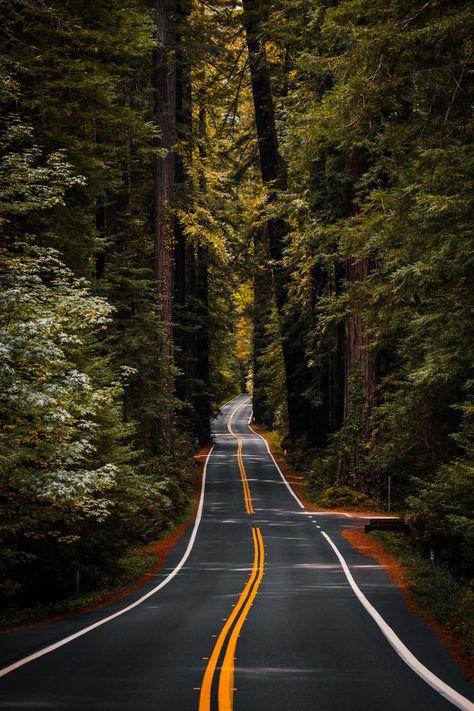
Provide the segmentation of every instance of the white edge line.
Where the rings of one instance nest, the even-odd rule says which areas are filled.
[[[232,429],[232,424],[233,418],[237,411],[239,410],[251,400],[250,396],[245,399],[242,403],[238,404],[231,412],[227,421],[227,427],[228,431],[231,435],[237,439],[239,438],[240,434],[236,434]]]
[[[324,531],[320,531],[321,535],[325,538],[333,549],[339,561],[349,583],[353,591],[363,606],[376,623],[390,644],[406,664],[428,684],[451,703],[463,711],[474,711],[474,704],[468,699],[444,682],[420,662],[409,650],[368,600],[357,585],[345,560],[332,540]],[[268,452],[289,491],[301,508],[305,508],[301,501],[291,487],[277,463],[270,450],[267,440],[252,428],[251,424],[252,412],[248,422],[249,428],[264,441]]]
[[[363,606],[376,623],[390,644],[405,663],[428,684],[456,707],[465,711],[474,711],[474,704],[440,679],[419,661],[410,651],[364,595],[356,583],[345,560],[332,540],[325,532],[321,530],[321,535],[326,539],[334,551],[353,591]]]
[[[63,646],[105,624],[133,609],[155,594],[169,583],[178,573],[182,569],[190,554],[195,541],[202,516],[203,508],[207,468],[214,446],[212,446],[208,454],[204,465],[199,503],[192,533],[185,551],[181,559],[177,565],[173,570],[162,582],[138,599],[124,608],[86,627],[79,630],[73,634],[41,649],[1,669],[0,670],[0,677],[5,676],[11,672]]]
[[[260,438],[265,444],[268,452],[275,466],[288,490],[300,507],[304,509],[305,507],[304,505],[296,494],[291,487],[279,466],[274,457],[271,451],[267,441],[264,437],[254,430],[250,423],[252,416],[252,412],[249,419],[248,425],[252,432]]]
[[[235,400],[242,396],[243,395],[242,393],[226,401],[219,406],[218,411],[219,412],[227,405],[231,403]]]

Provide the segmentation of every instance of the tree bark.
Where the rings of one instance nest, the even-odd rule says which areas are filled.
[[[192,321],[192,301],[195,297],[196,285],[194,245],[189,243],[185,236],[184,227],[177,213],[174,225],[174,330],[175,362],[181,372],[176,379],[176,393],[179,399],[188,404],[188,415],[193,401],[193,382],[195,375],[196,343],[194,325]],[[176,7],[177,34],[176,41],[176,134],[177,144],[175,156],[175,177],[176,181],[175,200],[176,210],[184,210],[190,205],[192,198],[192,188],[189,167],[192,157],[192,100],[191,69],[186,48],[187,23],[190,10],[189,0],[177,0]]]
[[[286,170],[279,152],[270,77],[264,47],[260,37],[261,25],[265,10],[265,4],[260,0],[243,0],[243,17],[247,40],[254,107],[258,140],[262,181],[269,189],[268,202],[270,206],[275,200],[277,190],[285,190],[287,181]],[[288,289],[290,282],[290,276],[282,261],[286,235],[289,229],[282,218],[277,217],[268,221],[267,225],[270,254],[273,265],[274,286],[280,325],[286,380],[288,408],[289,434],[291,440],[307,435],[309,403],[303,396],[305,369],[304,356],[295,327],[298,315],[289,313]]]
[[[211,414],[210,401],[209,333],[208,325],[209,313],[208,270],[208,246],[199,245],[198,249],[197,272],[197,295],[201,310],[198,329],[196,333],[196,378],[198,382],[195,398],[195,408],[198,418],[198,438],[200,443],[204,444],[210,440],[210,418]]]
[[[195,408],[198,416],[199,428],[198,438],[201,444],[208,442],[211,436],[210,426],[211,408],[210,401],[209,328],[209,290],[208,286],[209,252],[207,245],[200,243],[197,250],[196,287],[196,294],[200,312],[199,324],[196,334],[196,367],[197,391],[195,397]],[[201,106],[199,112],[199,150],[201,161],[205,159],[206,121],[206,115],[205,108]],[[201,172],[199,179],[199,188],[202,194],[206,193],[205,175]]]
[[[172,309],[173,295],[173,263],[174,231],[173,194],[175,183],[175,157],[174,153],[176,100],[176,71],[173,51],[176,40],[174,21],[175,5],[174,0],[155,0],[158,45],[154,51],[153,62],[153,79],[155,94],[155,119],[160,132],[158,148],[166,151],[165,157],[157,156],[154,165],[154,269],[156,281],[158,305],[162,330],[158,354],[161,361],[163,384],[165,396],[172,397],[174,386],[172,373],[173,357]],[[164,446],[168,451],[172,445],[172,427],[173,413],[172,408],[165,400],[160,418],[160,435]]]
[[[351,390],[354,374],[360,373],[362,390],[361,397],[363,405],[360,415],[361,420],[360,433],[361,442],[358,453],[370,437],[371,425],[371,416],[376,400],[377,376],[377,365],[375,357],[370,353],[371,339],[361,317],[360,306],[356,300],[352,303],[352,308],[344,323],[344,424],[346,425],[354,394]],[[347,192],[347,215],[357,214],[358,208],[354,198],[355,192],[354,187],[358,178],[362,176],[367,168],[366,161],[360,148],[354,148],[347,162],[347,168],[351,178]],[[345,280],[351,284],[361,284],[368,280],[372,267],[370,255],[360,259],[349,259],[345,262],[344,271]],[[365,482],[354,482],[369,491],[371,482],[371,473],[367,466],[355,461],[356,470],[365,469]],[[346,484],[351,473],[349,467],[354,466],[354,462],[350,463],[351,455],[347,455],[343,463],[343,477]]]
[[[273,297],[272,275],[269,262],[268,225],[266,224],[255,232],[254,239],[254,256],[255,260],[254,293],[253,336],[253,415],[256,423],[271,426],[272,420],[265,392],[265,380],[262,373],[261,359],[268,344],[267,328],[271,315],[271,308]]]
[[[377,376],[376,361],[369,351],[371,340],[363,323],[356,303],[354,308],[346,319],[344,331],[345,335],[345,365],[344,412],[347,412],[348,389],[347,384],[350,376],[356,364],[361,366],[364,377],[364,394],[366,415],[370,416],[375,399]],[[360,148],[355,148],[348,160],[348,169],[352,179],[348,187],[347,200],[347,213],[354,216],[358,210],[354,198],[354,185],[367,169],[366,161]],[[372,269],[371,258],[368,256],[358,260],[348,259],[345,264],[345,281],[355,284],[365,282],[368,278]]]

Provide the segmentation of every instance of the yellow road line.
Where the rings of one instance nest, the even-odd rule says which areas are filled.
[[[232,412],[229,417],[227,424],[228,431],[236,438],[238,446],[237,451],[237,458],[242,485],[246,510],[248,514],[254,514],[254,509],[250,489],[243,460],[242,452],[243,444],[241,438],[232,430],[232,423],[235,413],[242,407],[249,402],[250,398],[248,398],[237,406]]]
[[[263,539],[259,528],[253,529],[256,533],[257,543],[257,550],[256,554],[258,571],[255,583],[248,597],[244,607],[235,625],[230,636],[220,673],[218,692],[218,711],[233,711],[234,684],[235,664],[235,655],[238,638],[249,611],[258,591],[264,572],[264,548]]]
[[[246,506],[247,513],[250,514],[254,513],[254,509],[249,485],[243,460],[242,453],[242,449],[243,445],[241,440],[237,437],[238,442],[237,457],[240,474],[244,493],[244,498]]]
[[[228,633],[245,604],[253,585],[258,578],[259,574],[259,543],[258,534],[261,540],[260,530],[252,527],[252,533],[254,544],[254,562],[251,575],[242,592],[238,602],[232,612],[218,637],[212,653],[209,659],[206,669],[201,687],[199,705],[199,711],[210,711],[211,705],[211,692],[214,675],[217,663]]]

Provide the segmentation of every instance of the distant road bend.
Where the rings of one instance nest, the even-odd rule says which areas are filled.
[[[340,534],[345,527],[362,525],[361,518],[344,514],[316,513],[306,510],[280,472],[263,439],[250,428],[251,399],[243,394],[225,405],[214,425],[214,446],[208,457],[196,523],[173,549],[166,564],[150,584],[127,598],[93,612],[50,624],[0,635],[0,709],[56,710],[205,711],[446,711],[455,708],[474,711],[473,690],[439,638],[416,614],[408,610],[403,595],[380,566],[351,547]]]

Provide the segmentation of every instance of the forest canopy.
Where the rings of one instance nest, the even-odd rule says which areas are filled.
[[[391,505],[413,518],[422,547],[434,547],[458,577],[471,579],[474,538],[474,310],[472,228],[472,131],[473,7],[460,1],[245,0],[241,3],[190,0],[0,1],[3,22],[0,31],[0,314],[0,522],[2,602],[20,604],[73,594],[76,570],[89,590],[117,576],[123,551],[152,541],[187,512],[195,475],[193,453],[210,439],[210,418],[224,400],[251,389],[256,423],[274,431],[305,476],[307,490],[315,499],[360,496],[387,507],[388,483],[393,481]]]

